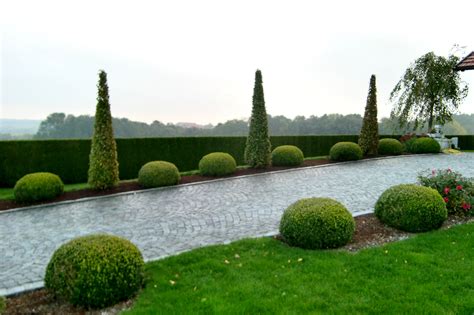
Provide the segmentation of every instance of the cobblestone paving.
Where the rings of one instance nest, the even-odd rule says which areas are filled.
[[[215,181],[71,203],[54,205],[0,214],[0,296],[43,286],[45,268],[53,252],[61,244],[77,236],[100,232],[118,235],[129,239],[139,247],[147,261],[210,244],[226,243],[234,240],[277,233],[280,215],[288,205],[301,198],[317,196],[335,198],[344,204],[354,214],[371,211],[377,199],[385,189],[395,184],[415,182],[418,171],[436,168],[450,168],[462,172],[465,176],[474,177],[474,153],[466,153],[459,155],[433,155],[413,156],[355,162]]]

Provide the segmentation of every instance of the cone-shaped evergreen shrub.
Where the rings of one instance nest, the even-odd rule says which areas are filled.
[[[358,143],[361,148],[364,155],[376,155],[378,150],[378,133],[377,110],[376,83],[376,79],[375,75],[371,75],[370,84],[366,107],[359,139]]]
[[[107,81],[107,75],[102,69],[99,73],[98,91],[96,111],[95,117],[94,132],[92,140],[89,163],[88,180],[89,185],[95,189],[105,189],[116,186],[119,180],[119,170],[117,156],[116,144],[113,133],[111,112],[110,109],[108,88]]]
[[[262,82],[262,75],[260,70],[256,70],[253,100],[252,116],[250,120],[249,133],[246,144],[245,153],[245,160],[247,164],[254,168],[264,168],[270,165],[271,161],[271,145],[268,133],[268,124],[264,98],[264,94]]]

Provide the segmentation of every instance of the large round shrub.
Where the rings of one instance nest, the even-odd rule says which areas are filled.
[[[52,199],[63,193],[64,189],[64,185],[59,176],[46,172],[40,172],[36,173],[32,173],[24,176],[19,180],[16,183],[14,187],[14,197],[17,202],[28,202],[26,203]]]
[[[383,223],[401,230],[412,232],[421,232],[436,229],[440,227],[447,217],[447,211],[444,200],[438,192],[431,188],[410,184],[402,184],[387,189],[379,198],[375,206],[375,214]]]
[[[363,157],[362,151],[359,145],[355,143],[351,142],[339,142],[331,147],[329,154],[331,160],[338,161],[346,161],[359,160]]]
[[[234,158],[230,154],[221,152],[215,152],[206,155],[200,160],[199,165],[199,170],[201,175],[208,176],[222,176],[234,173],[236,169],[236,162]]]
[[[138,183],[142,186],[146,188],[151,188],[165,186],[176,185],[181,179],[178,168],[172,163],[164,161],[153,161],[147,163],[141,167],[139,171],[138,178]]]
[[[400,155],[403,151],[403,146],[400,141],[399,141],[395,139],[385,138],[386,139],[381,139],[379,140],[378,153],[382,155]]]
[[[279,146],[275,148],[272,152],[272,166],[297,166],[302,164],[304,160],[304,156],[302,151],[298,147],[290,145],[282,145],[284,146]]]
[[[115,236],[98,234],[75,238],[58,248],[53,255],[46,269],[45,282],[45,287],[56,296],[64,299],[75,305],[96,308],[109,306],[133,296],[144,283],[144,263],[141,253],[135,245],[125,239]]]
[[[286,242],[290,245],[309,249],[334,248],[342,246],[348,243],[352,238],[355,228],[355,222],[351,214],[342,204],[335,200],[327,198],[309,198],[307,199],[302,199],[289,206],[283,214],[280,224],[280,232]]]
[[[439,153],[441,149],[440,145],[437,141],[432,138],[427,137],[423,137],[415,140],[413,144],[413,153],[421,154],[422,153]]]

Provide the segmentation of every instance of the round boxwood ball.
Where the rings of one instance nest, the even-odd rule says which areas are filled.
[[[413,153],[419,154],[426,153],[440,153],[441,148],[439,143],[435,140],[433,138],[427,137],[423,137],[415,140],[413,144]]]
[[[360,160],[363,155],[362,151],[359,145],[355,143],[351,142],[339,142],[331,147],[329,154],[331,160],[338,161],[345,161]]]
[[[398,229],[410,232],[420,232],[427,231],[439,228],[447,218],[447,211],[444,200],[436,190],[431,188],[412,184],[402,184],[387,189],[379,198],[375,206],[375,215],[384,223]]]
[[[46,269],[45,282],[45,288],[58,297],[66,300],[74,305],[95,308],[102,308],[130,298],[140,289],[144,282],[144,262],[141,254],[137,247],[127,240],[116,236],[99,234],[80,237],[72,240],[58,248],[53,255]]]
[[[230,154],[222,152],[216,152],[205,155],[200,161],[199,164],[199,170],[201,175],[208,176],[222,176],[231,174],[235,172],[236,168],[236,162],[234,158]]]
[[[64,189],[64,185],[59,176],[46,172],[40,172],[36,173],[32,173],[24,176],[19,180],[16,183],[14,187],[14,197],[17,202],[25,203],[34,202],[53,199],[63,193]]]
[[[315,249],[334,248],[342,246],[348,243],[352,238],[355,228],[355,222],[351,214],[342,204],[335,200],[328,198],[310,198],[306,199],[302,199],[289,206],[284,212],[280,224],[280,232],[284,239],[289,245],[309,249]]]
[[[151,188],[165,186],[176,185],[180,181],[181,177],[178,168],[172,163],[164,161],[153,161],[147,163],[141,167],[138,176],[138,183],[142,186],[146,188]]]
[[[382,155],[398,155],[402,154],[403,150],[403,146],[399,140],[388,138],[384,138],[386,139],[381,139],[379,140],[378,153]]]
[[[297,166],[302,164],[304,160],[304,156],[302,151],[298,147],[290,145],[282,145],[284,146],[279,146],[275,148],[272,152],[272,165],[277,166]]]

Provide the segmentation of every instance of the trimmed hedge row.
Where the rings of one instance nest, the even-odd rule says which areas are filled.
[[[13,187],[17,180],[27,174],[37,172],[50,172],[58,175],[66,183],[74,183],[87,182],[87,176],[90,148],[90,140],[26,140],[21,141],[0,141],[0,186],[6,186]],[[162,160],[174,163],[180,171],[197,170],[200,159],[206,154],[219,151],[228,153],[234,157],[238,165],[244,164],[244,152],[246,137],[182,137],[180,138],[156,138],[116,139],[118,154],[120,179],[129,179],[136,178],[141,167],[149,161]],[[271,137],[272,148],[284,145],[294,145],[301,149],[306,157],[327,155],[331,147],[338,142],[358,142],[358,135],[343,135],[325,136],[281,136]],[[459,144],[462,149],[474,149],[474,136],[459,136]],[[380,136],[384,138],[398,138],[398,136]]]
[[[51,140],[39,141],[22,140],[18,141],[0,141],[0,186],[4,186],[13,187],[18,180],[29,173],[44,172],[48,172],[58,175],[64,183],[82,183],[87,182],[87,178],[90,148],[90,140]]]

